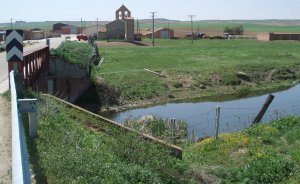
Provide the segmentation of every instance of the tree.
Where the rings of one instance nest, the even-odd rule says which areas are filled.
[[[238,25],[234,26],[228,26],[224,27],[224,33],[226,33],[230,35],[242,35],[244,33],[244,29],[243,25]]]

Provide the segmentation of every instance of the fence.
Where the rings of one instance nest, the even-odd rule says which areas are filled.
[[[21,113],[28,113],[29,117],[29,133],[30,137],[34,138],[37,134],[36,102],[36,99],[18,99],[18,91],[20,91],[22,85],[26,88],[30,87],[34,89],[38,89],[38,83],[41,77],[47,75],[47,71],[49,67],[49,46],[45,46],[40,48],[37,50],[27,53],[23,57],[23,62],[13,63],[8,64],[9,73],[11,96],[11,104],[12,132],[12,184],[27,184],[31,183],[30,172],[29,167],[28,156],[26,148],[26,141],[22,122]]]
[[[50,56],[49,50],[49,46],[43,46],[45,47],[37,48],[39,49],[24,54],[23,61],[24,62],[21,62],[17,63],[17,68],[19,73],[21,74],[22,82],[25,88],[32,87],[30,88],[37,89],[38,87],[38,83],[43,76],[42,73],[46,75],[49,68],[49,54]],[[14,63],[9,63],[9,71],[12,71],[14,68]]]
[[[18,105],[18,99],[17,97],[16,82],[13,70],[10,74],[11,97],[11,107],[12,129],[12,183],[15,184],[27,184],[31,183],[30,180],[30,174],[28,162],[28,156],[26,148],[26,141],[24,133],[24,131],[22,123],[20,116]]]
[[[218,133],[226,133],[239,131],[248,127],[250,127],[258,114],[260,108],[254,107],[241,107],[243,106],[235,107],[221,106],[220,108],[218,128]],[[216,108],[212,108],[201,114],[189,117],[184,118],[190,125],[189,130],[190,134],[189,138],[192,140],[196,140],[200,138],[216,136],[216,115]],[[278,119],[288,116],[294,116],[300,114],[300,99],[294,99],[296,100],[287,101],[283,103],[279,103],[273,102],[269,108],[266,112],[263,117],[262,122],[267,122]]]

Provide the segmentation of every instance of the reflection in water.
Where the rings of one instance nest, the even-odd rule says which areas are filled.
[[[174,118],[186,121],[189,126],[189,133],[194,132],[199,137],[214,136],[215,118],[215,109],[217,106],[221,106],[220,132],[234,132],[250,126],[253,120],[261,108],[268,95],[259,96],[248,98],[229,101],[188,103],[170,103],[163,105],[159,105],[152,107],[130,110],[113,114],[111,118],[118,122],[122,122],[128,118],[139,118],[148,115],[152,115],[164,118]],[[300,84],[294,87],[284,91],[273,93],[275,98],[262,120],[263,122],[267,122],[271,120],[290,115],[300,115]]]

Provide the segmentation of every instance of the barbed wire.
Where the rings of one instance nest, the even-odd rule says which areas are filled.
[[[214,111],[215,109],[214,108],[209,111],[208,112],[197,115],[185,118],[186,119],[193,119],[205,116],[206,115],[208,115]]]

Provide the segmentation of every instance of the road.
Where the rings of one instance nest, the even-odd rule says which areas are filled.
[[[6,52],[1,52],[0,55],[0,94],[8,90],[9,86],[8,77],[8,65],[6,61]],[[25,41],[26,45],[24,48],[24,53],[30,51],[35,50],[41,47],[46,45],[46,41],[44,38],[43,40]],[[50,48],[57,48],[65,39],[65,37],[60,37],[56,38],[50,38]],[[74,41],[74,35],[71,35],[71,37]],[[27,43],[31,42],[30,43],[30,44]]]

